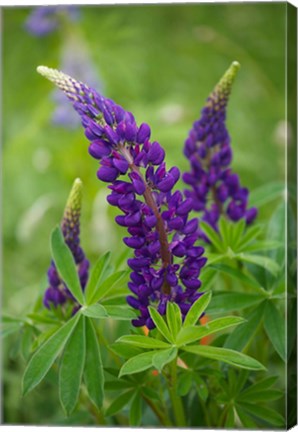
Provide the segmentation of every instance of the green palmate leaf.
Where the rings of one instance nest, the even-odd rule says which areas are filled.
[[[57,319],[48,317],[48,316],[36,313],[31,313],[26,316],[35,322],[40,323],[57,325],[59,322]]]
[[[283,245],[279,249],[272,250],[267,253],[271,259],[279,264],[280,268],[284,268],[285,260],[285,243],[286,229],[285,231],[286,223],[286,205],[283,201],[277,208],[274,212],[268,224],[266,240],[274,241],[278,241]],[[271,275],[267,273],[266,278],[268,286],[272,286],[275,282],[275,278]],[[295,233],[294,236],[295,239]]]
[[[202,272],[200,275],[200,279],[205,292],[209,289],[210,289],[212,283],[217,273],[213,268],[207,267],[205,269],[205,266],[202,270]]]
[[[146,352],[138,355],[129,359],[122,367],[120,371],[119,376],[120,377],[124,375],[128,375],[143,371],[150,368],[152,365],[152,360],[154,356],[154,355],[158,353],[159,352],[155,350],[155,351]]]
[[[106,411],[105,415],[108,416],[112,416],[118,412],[130,402],[136,391],[132,390],[126,391],[128,392],[123,393],[115,399]]]
[[[248,228],[245,234],[240,238],[238,243],[235,246],[237,252],[240,251],[244,250],[244,248],[257,238],[261,233],[262,231],[262,227],[259,225],[255,225],[253,226]]]
[[[157,339],[151,338],[153,337],[138,335],[130,335],[126,336],[123,336],[119,338],[116,342],[120,342],[130,344],[138,347],[150,349],[164,349],[169,347],[170,345],[167,343]]]
[[[141,390],[143,395],[148,398],[152,400],[161,401],[161,397],[159,393],[155,390],[149,387],[142,387]]]
[[[247,317],[247,321],[242,324],[233,331],[228,337],[224,345],[227,348],[242,350],[249,344],[263,318],[264,309],[265,305],[265,302],[263,302]]]
[[[130,410],[129,422],[130,426],[139,426],[141,425],[142,417],[142,401],[141,392],[137,391],[134,396],[131,403]]]
[[[117,380],[111,381],[105,381],[105,385],[104,386],[106,391],[113,391],[122,390],[135,387],[134,386],[134,383],[118,379]]]
[[[266,256],[250,254],[240,253],[235,256],[242,261],[244,261],[250,263],[255,264],[262,267],[266,270],[273,274],[275,276],[277,275],[280,270],[280,266],[274,261]]]
[[[285,184],[282,182],[272,182],[258,188],[250,192],[250,205],[253,206],[259,207],[272,201],[283,196],[285,192]]]
[[[246,223],[244,219],[241,219],[241,220],[237,222],[232,224],[231,229],[231,246],[234,250],[236,247],[236,245],[240,243],[242,237],[246,227]]]
[[[233,317],[229,317],[219,318],[208,323],[202,326],[197,327],[193,326],[183,327],[179,333],[177,337],[177,341],[176,342],[178,346],[182,346],[193,342],[206,336],[214,333],[220,331],[222,331],[232,326],[238,325],[243,323],[244,319],[240,317],[236,317],[232,316]]]
[[[263,370],[266,368],[256,360],[242,353],[233,350],[222,348],[217,347],[205,346],[195,345],[197,346],[189,346],[183,347],[183,350],[188,352],[212,359],[225,362],[234,366],[246,369],[255,370]]]
[[[266,305],[264,316],[264,326],[267,334],[274,348],[282,359],[285,361],[286,359],[285,323],[284,319],[281,316],[279,312],[275,306],[271,301],[268,301]]]
[[[246,389],[242,392],[241,391],[241,395],[249,396],[251,394],[256,392],[260,392],[266,390],[268,390],[276,381],[278,377],[276,376],[271,376],[273,377],[269,377],[257,382]]]
[[[235,418],[234,407],[232,406],[230,406],[227,411],[226,413],[226,417],[224,425],[226,428],[230,428],[234,427],[235,423]]]
[[[101,319],[106,318],[108,318],[108,314],[106,310],[102,305],[98,304],[94,304],[92,305],[87,307],[83,307],[81,310],[81,313],[86,316],[88,317]]]
[[[245,248],[245,252],[255,252],[260,251],[273,250],[278,249],[283,246],[281,242],[271,240],[273,241],[258,241],[250,245]]]
[[[105,305],[104,307],[108,314],[108,316],[116,320],[130,320],[136,318],[136,313],[133,309],[126,305],[125,306],[119,305]]]
[[[192,326],[196,324],[200,317],[207,307],[211,299],[212,295],[211,293],[205,293],[192,305],[187,314],[183,325],[183,329],[189,326]]]
[[[60,275],[69,290],[79,303],[82,305],[84,304],[84,297],[81,286],[77,271],[75,262],[72,254],[65,242],[60,228],[56,227],[52,233],[51,240],[51,244],[52,254],[55,264]]]
[[[23,395],[24,395],[34,388],[44,377],[65,345],[71,334],[78,322],[80,315],[76,314],[74,317],[60,328],[42,345],[38,349],[33,355],[26,368],[23,379]]]
[[[284,394],[282,391],[274,389],[268,389],[270,390],[265,390],[257,392],[249,392],[247,395],[244,391],[239,397],[238,395],[238,401],[255,402],[264,402],[274,400],[281,398]]]
[[[239,418],[243,426],[243,427],[253,429],[258,429],[258,425],[251,419],[250,415],[245,412],[241,407],[240,405],[236,404],[236,410]]]
[[[265,298],[259,295],[253,294],[249,294],[238,292],[230,293],[232,292],[220,292],[214,294],[212,301],[209,305],[207,309],[208,314],[228,312],[233,311],[237,311],[258,304]]]
[[[33,340],[35,330],[33,327],[29,326],[25,326],[22,336],[21,348],[21,352],[24,359],[27,361],[31,353]]]
[[[5,314],[2,314],[1,319],[0,325],[1,323],[1,325],[5,324],[18,323],[22,324],[26,321],[24,319],[13,317],[10,316]]]
[[[75,407],[78,400],[85,361],[85,318],[81,316],[64,349],[59,371],[59,395],[62,406],[67,416],[72,412]]]
[[[117,343],[111,345],[110,348],[113,352],[120,356],[124,358],[130,358],[142,353],[142,350],[141,349],[129,344],[117,342]]]
[[[260,284],[250,275],[243,273],[243,271],[237,268],[232,267],[228,265],[222,264],[214,264],[210,267],[220,272],[227,274],[233,278],[241,281],[243,284],[248,285],[257,289],[260,290]]]
[[[102,280],[104,276],[105,270],[106,269],[108,265],[110,260],[111,254],[112,253],[108,252],[99,258],[96,264],[92,270],[91,274],[86,287],[85,290],[85,296],[87,305],[91,304],[89,303],[97,289]]]
[[[177,348],[173,347],[170,348],[165,350],[162,350],[153,356],[152,361],[153,367],[154,367],[160,372],[161,372],[164,366],[173,360],[177,357],[178,352]]]
[[[219,232],[223,241],[223,243],[226,249],[231,243],[231,224],[225,217],[221,217],[218,224],[219,228]]]
[[[208,265],[209,265],[213,264],[217,262],[222,262],[225,258],[226,260],[227,256],[226,253],[222,254],[223,253],[212,253],[206,250],[204,256],[206,257],[208,261],[207,260]]]
[[[105,281],[99,284],[96,288],[92,296],[89,301],[89,304],[97,303],[99,300],[107,296],[111,290],[116,289],[116,287],[121,281],[128,273],[127,271],[119,271],[115,273],[114,273],[108,277]]]
[[[205,401],[207,400],[209,392],[206,383],[202,380],[204,379],[200,378],[196,373],[194,375],[193,373],[193,378],[196,384],[196,388],[199,398]]]
[[[209,239],[210,241],[217,250],[221,252],[224,252],[225,248],[217,232],[213,230],[213,229],[208,223],[201,221],[200,222],[200,228]]]
[[[166,316],[169,329],[172,334],[174,339],[176,339],[176,337],[180,329],[182,324],[182,320],[181,313],[179,306],[175,303],[171,302],[168,302],[167,305]]]
[[[190,371],[186,370],[185,371],[185,372],[180,374],[178,377],[177,386],[177,391],[180,396],[186,396],[189,392],[190,391],[193,384],[193,379],[194,379],[193,375]]]
[[[84,381],[86,385],[89,397],[98,409],[102,406],[104,395],[104,376],[100,350],[95,330],[92,323],[90,319],[86,318],[85,326],[86,346],[86,355],[84,375]]]
[[[1,324],[0,334],[3,338],[13,333],[19,332],[22,325],[21,323],[13,322],[11,323],[7,323]]]
[[[168,341],[173,343],[174,341],[173,335],[171,333],[167,325],[162,317],[158,312],[157,310],[152,307],[149,307],[149,312],[152,319],[158,330]]]
[[[260,406],[259,404],[255,404],[246,402],[241,402],[240,405],[243,410],[254,416],[266,421],[270,424],[276,426],[285,426],[285,421],[281,414],[280,414],[275,410],[265,407]]]

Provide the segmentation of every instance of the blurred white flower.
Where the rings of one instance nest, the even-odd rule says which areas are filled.
[[[162,121],[165,123],[171,124],[175,123],[179,121],[183,118],[184,112],[183,106],[173,103],[169,103],[171,104],[164,105],[160,110],[159,115]]]

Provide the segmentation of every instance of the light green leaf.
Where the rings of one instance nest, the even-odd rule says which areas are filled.
[[[258,404],[249,403],[245,402],[241,402],[240,407],[252,415],[257,417],[268,422],[270,424],[276,426],[285,426],[285,421],[281,414],[277,413],[279,412],[270,408],[264,407],[263,407]]]
[[[191,343],[206,336],[214,333],[220,331],[222,331],[232,326],[238,325],[244,322],[244,318],[231,316],[232,317],[227,317],[215,319],[216,320],[211,321],[204,325],[196,327],[194,326],[183,327],[179,333],[176,342],[178,346],[182,346],[186,344]]]
[[[253,241],[260,235],[262,231],[262,227],[259,225],[255,225],[251,227],[248,227],[244,235],[240,238],[239,242],[235,245],[235,252],[242,251],[248,245]]]
[[[264,316],[264,326],[267,334],[272,344],[279,355],[285,362],[286,359],[286,353],[285,330],[285,320],[281,316],[279,312],[275,306],[271,301],[268,301],[266,305]]]
[[[210,292],[204,294],[192,305],[187,314],[184,321],[183,328],[185,328],[189,326],[192,326],[196,324],[200,317],[207,307],[211,299],[212,295]]]
[[[114,400],[111,404],[106,411],[105,415],[108,416],[112,416],[124,408],[131,400],[135,393],[135,391],[134,390],[130,390],[124,393],[123,393]]]
[[[232,224],[231,229],[231,247],[234,251],[236,249],[236,245],[240,243],[242,237],[246,227],[246,223],[244,219],[241,219],[241,220],[237,222]]]
[[[225,248],[217,232],[213,230],[213,229],[208,223],[201,221],[200,222],[200,228],[209,239],[210,241],[213,245],[218,251],[223,252],[225,251]]]
[[[159,332],[170,342],[174,343],[174,339],[167,325],[162,317],[155,308],[154,308],[150,306],[148,309],[151,317]]]
[[[285,192],[285,184],[282,182],[271,182],[273,183],[268,183],[263,186],[257,188],[250,192],[250,206],[255,206],[259,208],[259,207],[272,201],[283,196]]]
[[[107,296],[113,289],[117,284],[120,284],[121,280],[129,273],[126,271],[118,271],[109,276],[107,279],[97,286],[92,296],[89,301],[89,304],[97,303],[99,300]]]
[[[261,266],[267,270],[275,276],[277,275],[280,270],[280,266],[274,261],[266,256],[249,254],[241,253],[237,254],[236,257],[242,261],[243,261]]]
[[[98,409],[102,406],[104,395],[104,376],[102,363],[99,345],[95,330],[91,320],[86,318],[85,326],[86,342],[86,355],[84,375],[84,381],[86,385],[89,397]]]
[[[230,247],[231,239],[231,224],[225,217],[221,217],[218,224],[219,230],[219,232],[223,241],[223,243],[226,249],[229,245]]]
[[[78,400],[85,361],[85,318],[81,316],[66,345],[63,354],[59,370],[59,395],[62,406],[68,417],[75,407]]]
[[[101,319],[106,318],[108,318],[108,314],[106,310],[102,305],[98,304],[92,304],[91,306],[85,307],[82,308],[81,311],[82,314],[88,317]]]
[[[233,331],[228,337],[224,345],[226,349],[227,348],[242,350],[249,344],[263,318],[263,314],[265,305],[265,302],[262,302],[258,307],[251,312],[247,318],[247,321],[242,324]]]
[[[107,267],[109,263],[111,255],[111,252],[107,252],[102,256],[100,257],[92,270],[91,274],[88,281],[85,291],[86,304],[89,305],[92,298],[96,291],[104,276],[105,270]]]
[[[125,358],[130,358],[142,353],[142,350],[141,349],[129,344],[117,342],[117,343],[112,344],[110,347],[111,351],[115,353],[119,356]]]
[[[220,313],[224,313],[233,311],[237,311],[257,304],[264,300],[264,297],[259,295],[253,294],[249,294],[238,292],[221,292],[214,294],[212,301],[209,305],[207,309],[207,314]]]
[[[136,313],[133,309],[126,305],[125,306],[119,305],[104,305],[104,307],[108,314],[108,316],[116,320],[130,320],[136,318]]]
[[[217,347],[198,345],[194,346],[189,346],[183,347],[183,350],[188,352],[212,359],[224,362],[232,365],[238,367],[246,369],[255,370],[263,370],[266,368],[256,360],[242,353],[233,350]]]
[[[173,360],[177,357],[178,351],[176,347],[171,347],[171,348],[164,350],[160,351],[156,354],[153,356],[152,361],[153,367],[154,367],[160,372],[161,372],[164,366]]]
[[[139,426],[141,425],[142,417],[142,399],[141,395],[139,391],[137,391],[134,396],[131,403],[130,410],[129,422],[130,426]]]
[[[210,287],[217,273],[211,266],[207,266],[209,267],[203,267],[203,268],[200,275],[200,279],[205,292],[210,289]]]
[[[45,343],[41,345],[31,358],[24,373],[23,382],[23,395],[24,395],[33,389],[45,376],[68,340],[81,315],[77,313],[74,317],[55,332]]]
[[[119,377],[122,377],[124,375],[128,375],[143,371],[150,368],[152,365],[152,360],[154,356],[154,355],[158,353],[158,351],[149,351],[151,352],[146,352],[138,355],[129,359],[122,367],[119,374]]]
[[[230,266],[225,264],[214,264],[210,267],[220,272],[227,274],[233,278],[241,281],[243,284],[248,285],[257,289],[260,290],[260,285],[251,275],[249,276],[239,269]]]
[[[22,324],[23,323],[12,322],[10,323],[2,323],[1,325],[0,334],[3,338],[12,334],[20,331]]]
[[[179,306],[175,303],[171,302],[167,302],[167,306],[166,313],[167,323],[170,331],[173,336],[174,339],[176,339],[176,336],[181,328],[182,322],[181,312]]]
[[[56,227],[53,231],[51,237],[51,245],[52,255],[59,274],[69,290],[79,303],[79,304],[83,305],[85,301],[83,293],[77,271],[75,262],[72,254],[65,242],[60,227]]]
[[[250,245],[245,248],[245,252],[256,252],[260,251],[273,250],[278,249],[283,246],[281,242],[272,240],[273,241],[257,241],[254,243]]]
[[[119,338],[116,342],[120,342],[130,344],[138,347],[150,349],[164,349],[169,347],[170,345],[167,343],[157,339],[151,338],[153,337],[138,335],[130,335],[126,336],[123,336]]]

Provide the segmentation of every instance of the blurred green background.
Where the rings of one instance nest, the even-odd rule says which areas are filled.
[[[26,313],[40,291],[45,288],[44,279],[50,260],[49,235],[53,227],[59,222],[69,190],[74,179],[79,176],[84,182],[84,193],[82,227],[82,245],[92,263],[101,252],[122,249],[121,235],[123,231],[114,224],[115,211],[105,204],[106,187],[96,179],[97,163],[87,153],[88,144],[81,128],[71,130],[51,125],[50,118],[55,104],[49,96],[53,89],[52,85],[36,73],[36,67],[41,64],[59,68],[63,40],[74,34],[83,40],[102,82],[105,94],[134,114],[139,124],[144,121],[152,125],[152,139],[159,141],[166,149],[168,166],[177,165],[182,171],[188,169],[188,162],[182,155],[183,144],[192,123],[196,119],[210,91],[233,60],[240,61],[241,69],[234,85],[228,111],[228,128],[231,134],[234,153],[233,167],[240,175],[243,185],[253,189],[272,181],[283,180],[285,172],[284,144],[285,92],[285,3],[239,4],[146,5],[81,7],[80,19],[45,37],[36,37],[25,30],[24,23],[33,8],[2,8],[3,40],[3,234],[4,255],[3,278],[3,305],[5,312],[12,315]],[[23,400],[20,393],[20,382],[25,363],[13,358],[14,341],[12,337],[5,346],[4,375],[5,408],[3,420],[7,423],[61,423],[63,416],[57,400],[56,391],[44,384],[44,392],[35,391]],[[274,209],[269,205],[261,209],[260,220],[264,220]],[[87,423],[88,419],[72,421]]]

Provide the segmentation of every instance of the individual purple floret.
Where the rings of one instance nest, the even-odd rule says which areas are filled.
[[[165,314],[167,302],[171,301],[179,304],[183,317],[201,294],[197,292],[201,285],[199,278],[200,271],[207,261],[203,256],[204,248],[196,245],[198,224],[196,219],[188,220],[188,214],[192,207],[192,200],[183,198],[180,191],[172,191],[180,175],[177,166],[167,170],[164,160],[165,152],[158,142],[150,142],[150,127],[144,123],[138,127],[132,114],[110,100],[105,98],[89,87],[58,71],[40,66],[38,71],[64,91],[81,117],[86,137],[90,140],[89,153],[101,162],[97,174],[99,179],[110,184],[109,188],[111,192],[107,199],[110,204],[117,207],[123,212],[115,218],[119,225],[126,227],[129,235],[124,238],[124,243],[135,250],[133,258],[128,259],[128,265],[132,269],[129,287],[133,295],[127,296],[127,303],[140,312],[140,316],[132,322],[136,326],[146,325],[150,330],[155,326],[149,315],[148,306],[153,303],[161,315]]]
[[[247,225],[253,222],[257,215],[257,208],[247,208],[249,192],[247,188],[241,187],[238,175],[233,173],[230,167],[232,159],[232,150],[230,144],[230,138],[225,123],[227,105],[231,87],[239,67],[238,62],[233,62],[208,98],[205,106],[201,112],[201,118],[195,122],[185,143],[184,154],[190,160],[191,171],[184,173],[182,177],[184,182],[192,188],[185,191],[185,196],[192,201],[194,210],[201,214],[200,220],[207,222],[216,230],[220,215],[224,215],[232,221],[238,221],[244,217]],[[200,235],[204,240],[208,240],[201,231]]]
[[[77,19],[79,14],[78,7],[70,5],[66,6],[56,6],[43,6],[35,8],[33,10],[27,19],[25,23],[25,27],[28,32],[34,35],[39,37],[44,36],[58,29],[60,24],[64,17],[73,21]]]
[[[80,241],[79,237],[80,231],[80,215],[81,209],[82,183],[80,179],[76,179],[71,190],[65,209],[61,225],[61,229],[66,243],[71,251],[75,261],[82,289],[84,290],[88,277],[89,262],[86,258],[84,253],[80,245]],[[65,303],[70,300],[74,306],[74,310],[77,310],[77,305],[73,296],[59,276],[54,262],[52,260],[48,273],[48,278],[49,286],[44,295],[43,303],[48,309],[52,305],[56,307]]]

